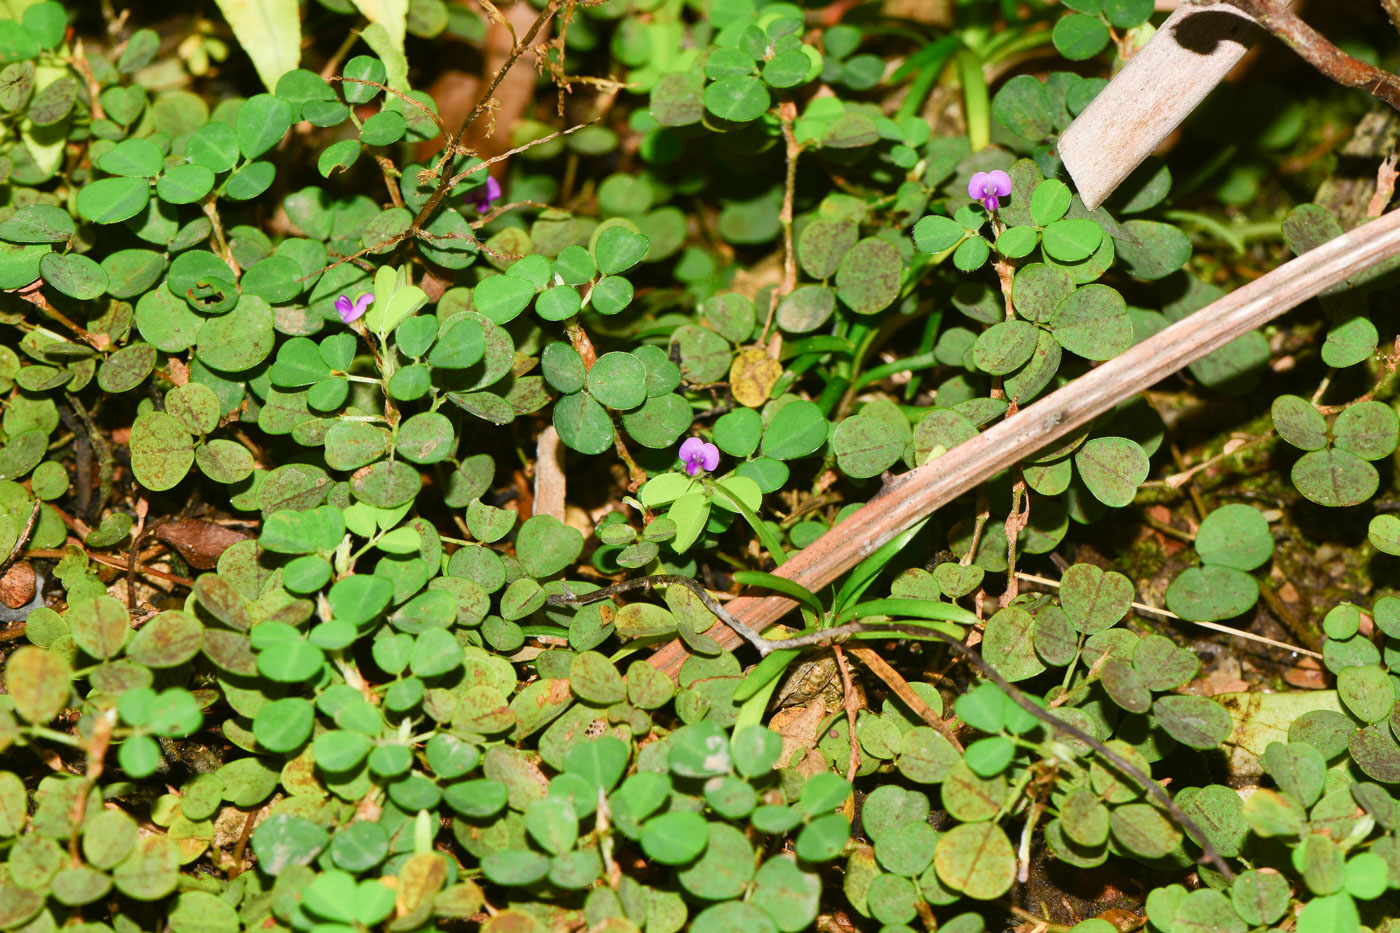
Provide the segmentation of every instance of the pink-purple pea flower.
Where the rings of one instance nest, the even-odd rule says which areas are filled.
[[[485,213],[490,210],[494,202],[502,197],[503,192],[500,184],[495,178],[488,175],[485,184],[467,193],[467,197],[475,202],[478,213]]]
[[[1000,205],[999,199],[1010,195],[1012,190],[1012,182],[1007,172],[999,170],[988,172],[978,172],[971,179],[968,190],[969,196],[981,202],[988,211],[996,211]]]
[[[679,452],[680,459],[684,462],[687,475],[693,478],[702,472],[709,472],[715,470],[719,462],[719,451],[714,444],[702,441],[699,437],[691,437],[682,443]]]
[[[336,310],[345,324],[349,324],[359,319],[373,302],[374,298],[372,294],[362,293],[353,301],[345,294],[340,294],[335,303]]]

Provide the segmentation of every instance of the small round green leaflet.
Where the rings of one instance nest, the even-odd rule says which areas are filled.
[[[1044,83],[1030,75],[1018,75],[1005,83],[998,91],[992,103],[992,115],[997,121],[1017,135],[1030,140],[1040,140],[1053,133],[1052,112]]]
[[[166,896],[176,888],[179,877],[179,852],[174,842],[163,836],[146,836],[139,839],[132,854],[122,863],[115,868],[112,874],[117,889],[127,896],[139,901],[156,901]]]
[[[754,866],[753,848],[740,830],[723,823],[709,823],[708,828],[708,840],[704,855],[677,875],[677,880],[689,893],[704,900],[719,901],[738,897],[753,878]]]
[[[553,423],[563,443],[571,449],[587,454],[599,454],[613,445],[613,424],[605,408],[587,394],[577,393],[557,400],[553,410]]]
[[[699,814],[685,811],[667,812],[644,823],[640,840],[641,847],[648,856],[663,864],[670,865],[683,865],[700,856],[708,844],[708,831],[706,822]]]
[[[1123,236],[1115,235],[1115,248],[1133,276],[1148,280],[1160,279],[1182,267],[1191,256],[1192,248],[1189,238],[1179,229],[1168,224],[1143,220],[1131,220],[1122,224]]]
[[[1101,284],[1091,284],[1078,289],[1061,301],[1050,317],[1050,328],[1057,341],[1067,350],[1087,359],[1099,361],[1113,358],[1130,347],[1133,341],[1132,327],[1124,299],[1117,291]]]
[[[1057,50],[1066,58],[1072,61],[1081,61],[1089,59],[1100,53],[1109,44],[1110,36],[1108,26],[1096,17],[1078,14],[1070,14],[1058,19],[1052,33],[1052,40]]]
[[[902,266],[897,249],[887,241],[876,237],[867,237],[854,245],[845,255],[836,272],[837,297],[856,314],[873,314],[889,306],[898,295],[901,282]]]
[[[963,241],[954,253],[953,260],[955,266],[962,272],[974,272],[982,267],[990,257],[990,247],[986,240],[979,236],[973,236]]]
[[[771,104],[770,94],[762,81],[752,76],[739,75],[719,79],[711,83],[705,88],[703,96],[705,108],[717,117],[733,122],[749,122],[761,116]]]
[[[940,215],[928,215],[917,222],[913,228],[912,233],[916,247],[926,253],[939,253],[957,246],[969,234],[960,224],[948,217]]]
[[[1337,690],[1347,710],[1364,722],[1376,722],[1389,716],[1395,700],[1395,689],[1386,669],[1373,665],[1345,667],[1337,676]]]
[[[934,862],[939,879],[945,885],[978,900],[991,900],[1004,894],[1015,880],[1016,858],[1014,849],[999,825],[990,822],[963,823],[940,838],[935,851]]]
[[[852,478],[864,478],[878,475],[891,467],[903,455],[906,442],[905,437],[887,422],[878,418],[855,415],[844,420],[836,427],[833,437],[833,448],[841,471]]]
[[[550,577],[572,564],[577,558],[583,548],[583,535],[576,529],[565,525],[556,518],[546,515],[535,515],[521,525],[516,542],[517,553],[522,566],[531,576],[539,578]]]
[[[79,213],[84,219],[97,224],[114,224],[131,218],[145,210],[150,198],[150,184],[145,178],[129,177],[116,177],[95,181],[79,189],[77,196],[77,206]]]
[[[1033,322],[1048,323],[1058,306],[1074,292],[1074,283],[1070,275],[1061,268],[1043,263],[1030,263],[1019,269],[1013,282],[1013,299],[1018,315]]]
[[[1087,259],[1095,253],[1105,236],[1102,228],[1095,221],[1084,218],[1066,218],[1055,222],[1046,227],[1041,234],[1042,247],[1049,258],[1064,263],[1076,263]]]
[[[1327,365],[1342,368],[1356,365],[1372,357],[1376,350],[1379,336],[1375,326],[1367,317],[1357,316],[1330,327],[1320,355]]]
[[[693,933],[777,933],[778,928],[767,912],[754,904],[740,901],[727,901],[707,908],[694,917],[688,929]]]
[[[156,363],[156,348],[146,343],[134,343],[112,355],[102,365],[98,372],[98,384],[104,391],[113,393],[129,391],[137,386],[150,374]]]
[[[1241,504],[1227,504],[1208,515],[1202,523],[1197,533],[1195,547],[1204,562],[1233,568],[1243,571],[1253,570],[1267,562],[1274,552],[1274,542],[1266,521],[1257,508]]]
[[[556,796],[533,801],[525,811],[525,825],[531,838],[550,855],[559,855],[572,849],[578,840],[578,818],[571,803]]]
[[[1277,922],[1287,910],[1290,898],[1289,886],[1284,876],[1275,871],[1249,870],[1238,875],[1230,891],[1231,904],[1238,915],[1250,926],[1270,925]]]
[[[193,438],[176,418],[165,412],[154,411],[138,416],[131,429],[130,444],[132,468],[137,480],[149,490],[162,491],[175,487],[185,476],[194,460]]]
[[[1400,432],[1400,419],[1388,404],[1374,401],[1366,401],[1350,406],[1337,417],[1333,431],[1336,446],[1369,461],[1385,458],[1395,450]]]
[[[998,235],[995,244],[996,251],[1007,258],[1016,259],[1027,257],[1033,251],[1040,241],[1039,233],[1031,226],[1013,226],[1005,229]]]
[[[82,301],[94,299],[103,294],[108,286],[108,274],[103,267],[86,256],[78,254],[61,254],[50,252],[40,258],[40,272],[45,282],[66,296]]]
[[[85,652],[95,658],[102,659],[111,658],[120,652],[129,627],[129,615],[121,603],[109,596],[101,596],[94,599],[82,601],[71,605],[66,616],[74,642]]]
[[[1379,485],[1379,474],[1373,466],[1351,452],[1335,448],[1308,452],[1294,464],[1291,475],[1292,483],[1303,496],[1318,504],[1331,507],[1346,507],[1360,504],[1373,496]]]
[[[600,356],[586,375],[586,389],[592,397],[610,408],[624,410],[636,408],[646,400],[646,373],[644,365],[635,355],[625,352],[611,352]]]
[[[1095,498],[1107,506],[1121,508],[1131,504],[1139,486],[1146,480],[1150,469],[1149,459],[1139,444],[1129,439],[1121,437],[1090,438],[1074,455],[1074,462],[1079,475]]]
[[[1228,737],[1233,727],[1230,715],[1221,705],[1205,697],[1185,695],[1165,695],[1157,698],[1153,705],[1153,712],[1158,722],[1173,738],[1185,745],[1200,749],[1212,748]]]
[[[828,861],[838,856],[849,840],[851,828],[848,819],[840,813],[828,813],[811,820],[799,833],[794,849],[799,859],[814,863]]]
[[[301,698],[289,697],[273,701],[259,710],[253,721],[253,731],[260,745],[275,753],[288,753],[299,747],[310,737],[314,719],[314,711],[310,703]]]
[[[646,237],[623,226],[618,221],[616,225],[607,227],[598,236],[592,247],[598,270],[606,276],[617,275],[626,271],[646,257],[651,244]]]
[[[1346,873],[1345,888],[1347,893],[1356,898],[1363,900],[1372,900],[1379,897],[1388,887],[1388,867],[1385,859],[1373,852],[1363,852],[1351,857],[1346,863]]]
[[[1106,630],[1117,623],[1130,610],[1133,596],[1132,583],[1124,576],[1113,571],[1106,572],[1091,564],[1075,564],[1062,575],[1059,603],[1076,630],[1089,634]]]
[[[1245,933],[1247,926],[1234,911],[1229,900],[1220,892],[1206,888],[1187,893],[1177,904],[1170,929],[1184,933]]]
[[[1167,608],[1190,621],[1218,621],[1235,617],[1245,612],[1253,606],[1259,595],[1258,582],[1250,575],[1230,567],[1209,565],[1198,568],[1187,568],[1169,586],[1166,593]]]
[[[237,136],[234,128],[225,123],[211,122],[203,126],[193,134],[186,144],[186,157],[190,162],[216,173],[229,171],[236,163],[239,155]]]
[[[816,451],[827,440],[828,422],[815,403],[799,399],[788,404],[773,416],[764,434],[762,449],[765,456],[780,460],[791,460],[806,456]]]
[[[249,99],[238,112],[235,127],[239,148],[244,158],[254,159],[271,149],[289,129],[292,121],[292,107],[287,101],[270,94],[259,94]]]
[[[14,699],[16,711],[25,719],[34,724],[46,724],[66,705],[71,688],[71,667],[64,658],[39,647],[23,646],[9,656],[5,669],[5,683],[7,691]]]
[[[1036,186],[1030,200],[1029,208],[1032,220],[1038,226],[1045,227],[1061,219],[1069,208],[1072,196],[1069,187],[1057,179],[1046,179]]]
[[[979,369],[993,375],[1005,375],[1022,366],[1035,351],[1039,332],[1035,326],[1024,321],[1005,321],[994,325],[979,335],[973,349],[973,359]]]
[[[213,189],[215,181],[215,173],[204,165],[194,164],[173,166],[158,179],[156,187],[157,196],[163,201],[172,204],[192,204],[204,197]]]

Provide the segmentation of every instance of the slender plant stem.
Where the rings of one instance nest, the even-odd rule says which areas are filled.
[[[543,9],[524,37],[515,42],[509,54],[486,87],[469,113],[444,147],[436,168],[439,179],[437,186],[424,204],[410,226],[411,231],[421,228],[428,220],[451,189],[453,176],[446,169],[460,150],[461,142],[468,129],[487,108],[491,99],[509,71],[528,48],[543,27],[564,4],[565,0],[550,0],[549,4]]]
[[[1200,6],[1222,3],[1235,7],[1253,18],[1265,29],[1282,41],[1323,75],[1342,85],[1364,89],[1373,96],[1395,108],[1400,110],[1400,76],[1383,71],[1344,52],[1311,27],[1285,6],[1266,0],[1194,0]],[[1395,22],[1393,7],[1400,9],[1395,0],[1386,0],[1386,10]]]

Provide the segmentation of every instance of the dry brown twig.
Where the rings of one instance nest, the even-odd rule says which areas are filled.
[[[1315,30],[1285,6],[1268,0],[1191,0],[1197,6],[1228,5],[1246,13],[1326,77],[1345,86],[1359,88],[1395,108],[1400,110],[1400,76],[1383,71],[1344,52]],[[1394,19],[1393,0],[1386,0],[1386,9]]]

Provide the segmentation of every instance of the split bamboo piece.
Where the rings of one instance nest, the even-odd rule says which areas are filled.
[[[1174,11],[1151,38],[1060,136],[1056,149],[1086,207],[1096,209],[1203,101],[1264,33],[1251,17],[1224,4],[1206,7],[1183,5]]]
[[[1291,261],[1169,327],[943,455],[897,478],[864,506],[774,571],[812,590],[819,590],[891,539],[964,492],[1067,435],[1103,413],[1222,346],[1333,287],[1400,253],[1400,210],[1363,225]],[[728,610],[757,631],[771,626],[797,605],[785,597],[740,596],[727,603]],[[670,642],[649,658],[652,665],[675,678],[687,654],[679,642]],[[730,650],[740,644],[740,638],[719,622],[706,633]]]

